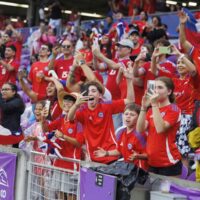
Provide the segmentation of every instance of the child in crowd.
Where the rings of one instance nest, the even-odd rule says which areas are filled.
[[[118,156],[122,155],[124,159],[125,162],[132,162],[139,167],[143,168],[143,169],[147,170],[148,168],[146,160],[147,159],[146,150],[146,139],[147,133],[140,133],[136,131],[136,125],[138,117],[140,112],[140,108],[137,105],[133,104],[128,104],[125,109],[123,118],[124,118],[125,127],[121,129],[120,130],[117,136],[118,141],[117,142],[117,149],[107,151],[100,147],[94,153],[96,157],[113,156]]]

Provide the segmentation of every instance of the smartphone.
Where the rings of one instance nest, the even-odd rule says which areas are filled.
[[[137,55],[135,56],[129,56],[130,60],[134,62],[137,57]]]
[[[161,54],[170,54],[171,52],[171,48],[169,47],[163,46],[158,48],[158,52]]]
[[[155,80],[148,80],[147,85],[147,89],[148,93],[150,93],[151,94],[153,90],[154,92],[155,88]]]

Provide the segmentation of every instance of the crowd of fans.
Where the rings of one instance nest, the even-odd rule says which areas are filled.
[[[154,16],[150,24],[146,10],[141,10],[139,20],[132,19],[131,24],[121,23],[121,13],[114,24],[110,16],[106,18],[107,23],[100,26],[95,22],[91,22],[91,30],[80,29],[74,22],[69,21],[64,28],[60,29],[60,18],[50,20],[48,25],[42,20],[38,29],[32,33],[29,39],[29,48],[31,56],[31,69],[20,68],[20,63],[23,39],[20,33],[10,24],[5,27],[0,39],[0,89],[1,127],[9,130],[10,134],[5,136],[5,144],[12,144],[27,151],[34,150],[40,152],[49,151],[40,148],[50,133],[54,135],[54,140],[62,149],[55,151],[58,156],[80,159],[108,164],[117,160],[121,157],[127,162],[132,162],[136,165],[148,171],[163,175],[180,177],[182,169],[182,164],[189,168],[190,164],[188,156],[192,151],[188,142],[187,134],[191,127],[195,99],[199,101],[199,60],[200,52],[187,39],[185,35],[185,24],[188,18],[185,12],[179,10],[179,33],[180,47],[170,44],[166,30],[159,17]],[[77,171],[79,167],[68,162],[57,159],[52,165]],[[24,103],[18,92],[19,88],[30,98],[31,103]],[[64,193],[68,193],[68,199],[70,199],[69,190],[64,190],[59,193],[60,199],[64,199]],[[123,24],[124,29],[123,33],[117,29]],[[37,158],[39,162],[45,162]]]

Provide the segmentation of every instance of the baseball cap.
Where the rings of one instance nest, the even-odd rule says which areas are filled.
[[[128,36],[129,36],[135,33],[135,34],[139,35],[139,33],[137,29],[134,28],[130,30],[128,34]]]
[[[116,44],[119,45],[120,45],[128,47],[132,49],[134,48],[133,42],[129,39],[123,39]]]

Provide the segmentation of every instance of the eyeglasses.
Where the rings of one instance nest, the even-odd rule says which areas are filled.
[[[62,48],[67,48],[67,49],[71,48],[71,45],[62,45]]]
[[[13,90],[11,88],[2,88],[1,91],[6,91]]]

